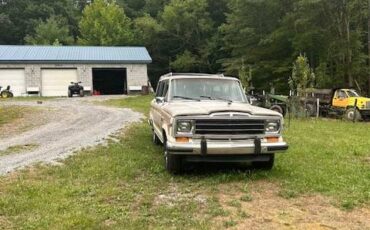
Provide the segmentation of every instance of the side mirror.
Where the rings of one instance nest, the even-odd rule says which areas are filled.
[[[156,103],[159,104],[163,104],[165,100],[164,97],[156,97]]]

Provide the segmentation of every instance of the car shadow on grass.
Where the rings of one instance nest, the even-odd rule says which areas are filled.
[[[215,176],[223,174],[223,175],[227,174],[231,176],[233,175],[236,176],[235,178],[241,179],[240,176],[244,177],[247,176],[252,176],[256,175],[260,176],[261,172],[265,175],[270,173],[272,171],[264,170],[259,170],[254,167],[249,163],[212,163],[206,162],[208,163],[185,163],[182,172],[178,175],[191,176]]]

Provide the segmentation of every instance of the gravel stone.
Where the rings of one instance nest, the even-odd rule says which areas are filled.
[[[0,151],[5,150],[12,146],[23,145],[29,143],[37,144],[40,147],[30,152],[21,152],[13,155],[9,155],[0,157],[0,176],[18,169],[37,163],[49,163],[53,164],[68,157],[83,148],[90,147],[100,144],[104,144],[109,136],[113,135],[121,131],[130,124],[134,122],[139,122],[143,117],[143,115],[128,109],[102,106],[91,103],[97,100],[100,101],[111,99],[122,98],[122,96],[118,97],[105,97],[99,98],[100,97],[75,98],[69,99],[65,98],[52,100],[45,100],[41,105],[34,101],[10,101],[5,103],[8,105],[31,106],[51,108],[47,115],[49,123],[20,134],[3,139],[0,139]]]

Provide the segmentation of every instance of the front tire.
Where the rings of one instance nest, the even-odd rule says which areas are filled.
[[[11,97],[10,92],[6,91],[2,91],[4,92],[1,92],[1,97],[4,98],[10,98]]]
[[[278,105],[274,105],[269,109],[275,111],[283,115],[284,115],[284,111],[282,107]]]
[[[350,108],[346,110],[345,115],[345,119],[349,121],[358,121],[362,119],[361,115],[359,110],[354,108]]]
[[[68,90],[68,96],[70,99],[73,95],[72,96],[72,91],[70,90]]]
[[[84,90],[82,88],[79,93],[80,95],[80,97],[84,97]]]
[[[154,130],[152,132],[152,142],[156,145],[160,145],[161,143],[160,139],[159,139]]]
[[[172,174],[178,174],[182,172],[182,157],[177,155],[172,154],[168,152],[167,143],[168,142],[165,142],[164,147],[164,153],[165,163],[165,167],[168,172]]]
[[[268,157],[269,157],[268,161],[260,161],[252,162],[252,166],[254,169],[261,170],[270,170],[272,169],[274,165],[275,155],[273,154],[269,154]]]

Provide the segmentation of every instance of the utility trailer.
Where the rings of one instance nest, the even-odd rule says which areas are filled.
[[[252,104],[253,105],[269,109],[278,112],[283,115],[285,116],[288,110],[288,103],[289,97],[287,96],[281,95],[265,94],[263,95],[259,95],[247,96],[249,97]]]

